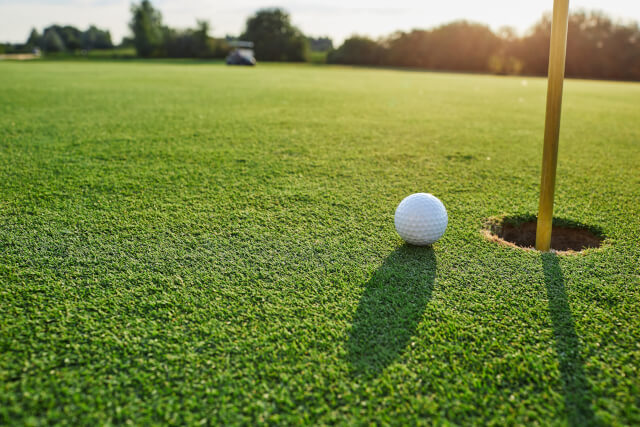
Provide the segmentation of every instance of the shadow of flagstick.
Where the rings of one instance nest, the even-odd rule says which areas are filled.
[[[552,253],[542,254],[542,260],[550,313],[555,341],[555,348],[559,362],[559,366],[569,426],[584,426],[601,424],[597,421],[591,405],[591,389],[584,370],[584,363],[582,359],[580,341],[576,331],[565,288],[565,280],[556,255]]]

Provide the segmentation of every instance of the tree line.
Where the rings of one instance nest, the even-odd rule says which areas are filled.
[[[338,64],[407,67],[436,70],[509,74],[547,75],[551,22],[551,15],[544,15],[526,35],[519,37],[511,28],[505,28],[495,33],[488,26],[464,21],[453,22],[428,30],[415,30],[408,32],[398,32],[376,41],[366,37],[354,36],[344,41],[342,45],[328,54],[327,62]],[[637,23],[620,23],[599,12],[579,12],[570,14],[566,66],[567,77],[610,79],[640,80],[640,29]]]
[[[39,33],[34,27],[31,31],[26,43],[15,45],[10,44],[0,45],[0,48],[7,53],[26,53],[38,49],[46,53],[71,52],[79,50],[106,49],[112,49],[114,45],[109,31],[100,29],[94,26],[90,26],[87,30],[82,31],[75,27],[69,26],[51,25]]]
[[[301,62],[307,59],[309,49],[320,49],[333,46],[329,38],[309,39],[296,27],[292,25],[288,13],[279,8],[263,9],[247,19],[245,31],[237,37],[228,36],[224,39],[216,39],[208,36],[209,24],[205,21],[199,21],[196,29],[178,30],[172,29],[162,24],[162,16],[159,10],[155,9],[149,0],[144,0],[131,6],[132,18],[129,25],[133,36],[132,41],[138,55],[142,57],[180,57],[223,58],[229,53],[235,40],[250,41],[254,43],[255,56],[258,60],[273,61]]]
[[[196,28],[180,30],[173,29],[163,24],[161,12],[154,8],[149,0],[144,0],[139,3],[132,4],[131,9],[132,16],[129,26],[133,37],[124,43],[134,45],[138,56],[147,58],[152,57],[191,58],[218,58],[226,56],[229,52],[230,48],[226,41],[213,38],[209,36],[210,27],[207,21],[197,21]]]
[[[207,21],[197,21],[195,28],[179,30],[168,27],[163,23],[160,11],[154,8],[150,0],[144,0],[131,5],[130,37],[124,38],[121,46],[133,46],[140,57],[223,58],[233,49],[233,40],[253,41],[256,59],[260,61],[278,61],[301,62],[311,59],[316,62],[320,51],[322,61],[334,64],[404,67],[434,70],[507,74],[546,75],[550,40],[551,16],[546,13],[523,37],[507,27],[495,32],[485,25],[466,21],[457,21],[429,29],[418,29],[406,32],[400,31],[379,39],[357,36],[349,37],[335,50],[330,37],[310,38],[291,23],[291,17],[285,10],[278,8],[261,9],[247,19],[244,31],[236,37],[214,38],[209,35],[210,27]],[[570,77],[633,80],[640,80],[640,29],[637,22],[616,22],[603,13],[582,11],[570,14],[566,74]],[[52,25],[39,34],[34,28],[25,44],[18,46],[4,45],[4,51],[39,49],[47,53],[68,51],[113,48],[110,33],[92,26],[83,32],[73,27]]]

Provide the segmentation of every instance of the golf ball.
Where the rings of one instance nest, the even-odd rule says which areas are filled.
[[[448,216],[444,205],[439,199],[431,194],[425,193],[417,193],[409,196],[402,200],[396,209],[394,221],[397,233],[408,243],[421,246],[425,245],[429,245],[441,238],[445,231],[448,223]]]

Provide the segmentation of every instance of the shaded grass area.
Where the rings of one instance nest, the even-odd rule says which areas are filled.
[[[422,317],[427,303],[430,299],[436,276],[436,258],[432,247],[423,248],[406,245],[393,252],[376,271],[366,284],[365,289],[354,316],[347,346],[349,357],[356,374],[378,374],[402,354],[413,336]]]
[[[567,81],[556,193],[556,216],[603,231],[607,245],[580,255],[553,258],[491,244],[479,233],[488,217],[524,217],[536,214],[545,90],[545,80],[325,67],[262,64],[254,69],[183,63],[38,62],[0,64],[0,407],[0,423],[180,423],[251,424],[260,423],[518,424],[561,425],[640,423],[640,290],[639,201],[640,84]],[[449,230],[431,250],[405,247],[393,229],[393,209],[406,194],[425,191],[440,197],[449,211]]]
[[[553,325],[553,330],[556,343],[555,348],[558,359],[569,426],[597,425],[592,406],[591,388],[585,373],[584,362],[582,358],[580,340],[577,334],[566,292],[564,277],[556,254],[543,254],[542,259],[550,313]]]

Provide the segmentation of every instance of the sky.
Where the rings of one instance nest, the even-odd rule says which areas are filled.
[[[152,0],[153,5],[162,12],[164,24],[177,28],[194,27],[197,18],[211,22],[213,36],[238,35],[243,29],[246,18],[258,9],[268,7],[283,7],[291,14],[292,22],[306,34],[312,36],[330,36],[337,45],[352,34],[366,35],[374,38],[387,35],[397,30],[410,30],[416,28],[428,28],[458,19],[465,19],[488,24],[494,31],[504,26],[514,27],[519,33],[523,33],[535,23],[544,12],[552,10],[553,0],[393,0]],[[113,42],[118,43],[128,32],[131,0],[0,0],[0,41],[11,42],[24,42],[33,26],[40,30],[51,24],[72,25],[84,30],[91,24],[111,31]],[[616,19],[640,21],[640,0],[570,0],[571,9],[601,10]]]

